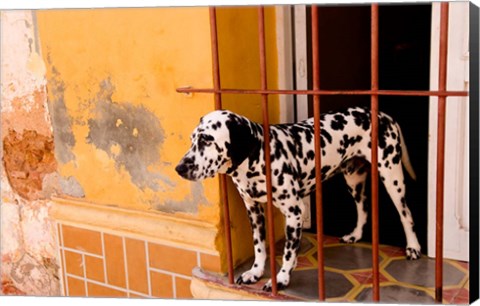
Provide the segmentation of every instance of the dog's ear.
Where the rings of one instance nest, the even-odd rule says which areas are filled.
[[[227,146],[227,155],[231,158],[232,164],[232,168],[236,168],[248,157],[253,154],[256,148],[260,145],[258,139],[253,135],[252,130],[249,124],[245,119],[236,117],[232,115],[226,123],[230,136],[230,142]]]

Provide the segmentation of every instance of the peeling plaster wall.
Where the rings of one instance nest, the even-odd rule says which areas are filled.
[[[35,31],[34,19],[30,11],[2,11],[0,14],[1,26],[1,156],[2,162],[0,167],[1,183],[1,294],[18,295],[32,295],[47,296],[60,294],[60,287],[57,254],[56,235],[50,213],[51,203],[49,199],[52,194],[58,191],[60,178],[53,180],[46,179],[56,173],[57,164],[53,152],[54,152],[51,124],[47,110],[46,91],[45,65],[39,53],[39,46]]]
[[[180,178],[173,169],[190,145],[189,136],[201,117],[214,109],[213,95],[204,94],[183,95],[176,92],[176,88],[188,86],[203,88],[213,88],[211,53],[209,8],[205,7],[191,8],[106,9],[84,10],[52,10],[36,12],[41,47],[46,66],[49,107],[52,118],[55,147],[60,177],[69,178],[83,191],[85,200],[92,203],[136,210],[165,213],[208,222],[218,228],[217,251],[224,255],[224,247],[218,178],[193,183]],[[260,84],[258,60],[257,8],[232,8],[218,9],[219,37],[222,83],[224,87],[247,88],[258,88]],[[234,243],[234,256],[239,262],[252,254],[250,227],[243,203],[233,185],[229,184]],[[278,88],[278,73],[275,22],[275,6],[266,10],[269,88]],[[258,121],[261,117],[261,98],[254,96],[225,95],[224,106]],[[271,122],[278,121],[278,97],[270,97]],[[284,233],[280,227],[278,238]]]
[[[212,179],[193,184],[179,177],[173,169],[189,146],[189,136],[201,116],[213,109],[213,98],[208,95],[197,95],[189,96],[178,94],[176,88],[184,86],[212,87],[209,16],[208,8],[150,8],[143,9],[48,10],[36,12],[42,52],[46,63],[46,67],[49,107],[51,113],[58,168],[62,177],[70,178],[80,185],[87,201],[99,204],[146,211],[170,213],[219,224],[220,220],[218,179]]]
[[[2,12],[1,17],[2,151],[1,179],[2,187],[2,293],[8,294],[59,295],[59,287],[54,226],[50,216],[51,195],[64,195],[84,199],[92,203],[131,209],[174,214],[181,217],[206,221],[218,227],[217,251],[224,255],[218,179],[211,179],[194,183],[183,180],[174,171],[175,165],[190,145],[189,136],[201,116],[214,109],[212,95],[180,95],[174,89],[185,86],[212,87],[210,33],[208,8],[160,8],[156,9],[116,9],[25,11]],[[255,10],[231,9],[219,13],[224,38],[220,46],[224,55],[222,81],[234,87],[256,86],[255,50],[247,41],[257,42]],[[241,201],[231,187],[231,204],[235,222],[233,232],[236,260],[245,259],[251,252],[251,245],[244,237],[250,237],[247,218]],[[248,102],[237,96],[225,101],[227,107],[258,120],[260,99],[254,98]],[[269,85],[276,86],[275,48],[269,50]],[[268,46],[275,46],[274,19],[269,17],[267,32]],[[275,97],[271,108],[274,122],[278,117],[278,108]],[[238,37],[243,43],[239,49],[232,37]],[[238,32],[237,21],[242,23],[242,31]],[[241,64],[240,57],[253,65]],[[273,16],[274,7],[266,13]]]

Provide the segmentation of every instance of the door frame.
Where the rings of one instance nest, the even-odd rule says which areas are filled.
[[[447,97],[446,122],[445,157],[444,224],[444,257],[458,260],[469,261],[469,112],[469,97]],[[449,18],[447,84],[447,89],[452,90],[469,90],[469,2],[450,2],[449,9]],[[429,132],[428,185],[428,257],[435,257],[435,247],[436,175],[437,131],[438,97],[430,97]],[[438,90],[439,48],[440,22],[440,3],[432,3],[431,57],[430,86],[431,90]]]

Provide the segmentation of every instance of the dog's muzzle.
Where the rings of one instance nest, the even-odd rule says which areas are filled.
[[[181,163],[177,165],[175,169],[177,173],[181,176],[185,178],[186,175],[188,171],[188,167],[185,164]]]
[[[195,180],[193,173],[195,169],[195,165],[193,161],[189,158],[183,158],[175,168],[175,170],[181,177],[186,179],[189,180]]]

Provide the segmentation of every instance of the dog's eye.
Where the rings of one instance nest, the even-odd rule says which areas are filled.
[[[199,142],[201,142],[205,144],[211,143],[214,139],[213,136],[205,134],[200,134],[198,140],[199,138]]]

